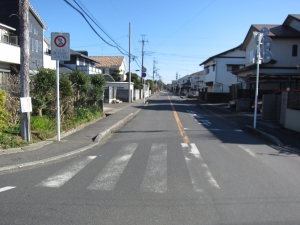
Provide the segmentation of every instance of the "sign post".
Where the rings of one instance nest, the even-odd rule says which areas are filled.
[[[146,83],[145,84],[146,73],[146,69],[147,68],[143,67],[142,72],[142,77],[144,82],[143,83],[143,90],[144,96],[143,101],[145,105],[145,93],[146,95],[145,91],[145,87]]]
[[[51,34],[51,58],[52,60],[56,60],[56,87],[57,103],[56,101],[57,111],[56,115],[57,121],[57,140],[60,141],[60,113],[59,92],[59,61],[69,61],[70,59],[70,34],[68,33],[62,33],[54,32],[52,33]]]
[[[257,118],[257,107],[258,101],[259,81],[259,64],[263,63],[267,63],[271,61],[272,57],[272,52],[268,50],[271,46],[272,41],[271,40],[268,36],[269,32],[269,28],[263,27],[260,32],[253,32],[254,37],[257,45],[256,54],[256,58],[255,56],[257,66],[256,73],[256,85],[255,100],[254,102],[255,106],[254,111],[254,115],[253,128],[257,129],[256,128]]]

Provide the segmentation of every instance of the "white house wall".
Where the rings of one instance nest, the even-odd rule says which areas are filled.
[[[300,44],[300,39],[274,39],[273,42],[273,44],[271,48],[271,51],[273,55],[273,60],[274,58],[277,62],[277,63],[273,65],[277,67],[283,66],[288,67],[295,67],[296,69],[296,65],[299,65],[300,58],[299,54],[300,54],[299,50]],[[296,44],[298,45],[298,56],[296,57],[292,57],[292,45],[293,45]]]
[[[300,31],[300,22],[295,20],[294,20],[288,25],[291,27],[299,31]]]
[[[300,53],[299,49],[300,45],[300,39],[274,38],[272,40],[271,50],[273,58],[273,59],[277,61],[275,64],[270,64],[267,66],[272,67],[295,67],[296,70],[296,65],[298,65],[300,60]],[[256,56],[252,54],[249,52],[256,50],[256,44],[254,38],[252,38],[248,45],[246,49],[246,58],[247,66],[253,64],[253,60],[249,57],[252,56]],[[299,46],[298,49],[298,56],[296,57],[292,57],[292,46],[295,45],[295,44]],[[277,73],[279,72],[278,70]]]
[[[0,42],[0,51],[1,49],[0,56],[0,61],[2,61],[8,63],[20,64],[20,47]]]
[[[219,92],[228,93],[229,91],[229,86],[230,86],[237,83],[237,76],[231,73],[231,71],[227,71],[227,65],[245,65],[246,62],[244,56],[245,58],[245,52],[238,49],[236,50],[231,52],[227,52],[226,54],[219,56],[208,62],[204,65],[205,68],[209,66],[209,72],[210,73],[206,74],[206,69],[204,69],[204,73],[205,73],[204,79],[205,83],[212,82],[213,82],[213,87],[209,86],[208,87],[208,92]],[[215,63],[215,69],[213,72],[213,66]]]
[[[245,58],[219,58],[217,61],[216,68],[215,73],[216,71],[216,76],[215,83],[219,86],[215,86],[214,91],[214,92],[218,92],[229,93],[229,86],[230,86],[237,83],[237,76],[233,74],[232,75],[232,71],[227,71],[227,65],[235,64],[236,65],[244,65],[245,63]],[[245,52],[242,53],[245,54]]]

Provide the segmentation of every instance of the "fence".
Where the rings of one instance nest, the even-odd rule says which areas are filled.
[[[300,92],[289,92],[288,95],[288,103],[287,108],[291,109],[300,110]]]

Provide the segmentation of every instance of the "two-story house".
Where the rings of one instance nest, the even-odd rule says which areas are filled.
[[[63,73],[68,74],[70,71],[74,71],[79,70],[84,72],[88,75],[97,74],[102,74],[102,72],[100,68],[96,65],[97,61],[88,56],[88,52],[80,50],[76,51],[70,49],[70,60],[68,61],[60,61],[60,71],[61,75]]]
[[[1,23],[0,24],[0,89],[3,83],[4,84],[5,84],[5,80],[7,76],[9,76],[14,66],[12,65],[19,65],[20,63],[20,48],[17,43],[17,37],[15,34],[16,29]]]
[[[179,93],[180,95],[184,95],[187,94],[191,86],[190,79],[190,75],[185,75],[187,76],[182,77],[177,80],[177,84],[179,88]]]
[[[90,56],[90,58],[95,59],[93,60],[97,61],[97,66],[100,67],[103,73],[104,74],[108,74],[112,75],[115,71],[119,71],[120,77],[120,81],[123,82],[126,80],[126,61],[124,56]]]
[[[231,73],[233,71],[245,67],[245,52],[239,48],[242,46],[239,46],[213,56],[212,56],[200,64],[200,66],[204,66],[204,82],[208,92],[214,92],[229,93],[229,87],[233,84],[237,83],[237,76]]]
[[[261,93],[267,92],[271,90],[283,90],[287,88],[300,88],[299,79],[300,81],[300,75],[299,70],[296,66],[300,64],[300,54],[299,50],[300,40],[300,15],[289,15],[282,25],[264,25],[266,24],[251,25],[249,30],[241,47],[242,50],[246,52],[246,65],[243,69],[233,72],[244,82],[255,87],[255,83],[257,71],[257,67],[254,58],[257,47],[253,33],[254,32],[260,32],[262,28],[266,27],[270,31],[268,35],[272,40],[272,44],[270,50],[272,54],[272,60],[269,62],[260,64],[259,69],[259,77]]]
[[[204,76],[204,71],[202,70],[203,71],[199,71],[191,74],[190,77],[191,88],[195,89],[200,90],[203,88]]]
[[[29,31],[30,51],[30,58],[29,65],[30,75],[34,75],[38,70],[43,67],[46,68],[50,68],[55,69],[55,62],[45,63],[50,67],[45,67],[44,61],[49,59],[50,56],[45,55],[45,45],[46,43],[44,37],[44,31],[47,27],[41,18],[35,10],[31,4],[29,4],[29,28],[28,26]],[[0,23],[4,24],[10,27],[11,32],[13,28],[14,37],[9,39],[11,40],[9,41],[17,45],[20,45],[20,21],[18,16],[20,12],[19,6],[20,2],[19,0],[0,0]],[[18,61],[18,66],[20,63]]]

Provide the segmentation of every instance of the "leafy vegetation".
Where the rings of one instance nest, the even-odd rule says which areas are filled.
[[[140,77],[135,73],[131,73],[131,82],[134,82],[134,89],[142,89],[143,87],[143,85],[142,85]],[[126,81],[127,83],[129,79],[129,73],[126,73],[127,76]]]
[[[103,97],[105,81],[104,77],[100,74],[95,74],[90,78],[84,73],[80,71],[75,71],[68,75],[64,75],[60,77],[59,86],[61,132],[67,131],[87,122],[89,122],[102,117],[103,115],[98,103]],[[36,142],[42,140],[55,136],[57,132],[56,129],[56,74],[54,70],[48,69],[41,69],[32,80],[30,85],[33,108],[31,119],[31,138],[32,142]],[[7,79],[7,83],[0,87],[6,91],[0,91],[0,148],[8,148],[21,147],[30,144],[23,140],[20,135],[20,103],[19,99],[20,93],[19,91],[20,87],[19,75],[12,75]]]

